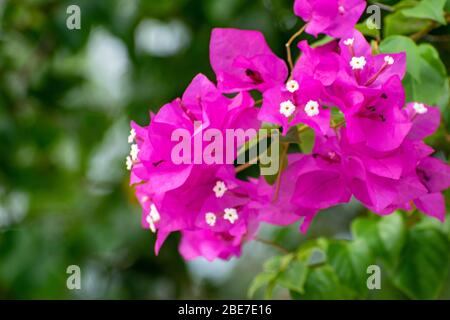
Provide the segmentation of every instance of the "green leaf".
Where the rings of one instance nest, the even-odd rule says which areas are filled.
[[[311,153],[312,150],[314,145],[315,138],[315,134],[314,130],[306,130],[302,132],[301,132],[299,136],[300,140],[300,148],[302,152],[306,154]]]
[[[340,282],[362,295],[367,294],[367,287],[366,283],[367,277],[367,267],[373,263],[373,259],[368,245],[363,241],[357,240],[350,242],[339,241],[330,243],[327,252],[328,262],[334,269],[339,278]]]
[[[304,291],[304,285],[306,281],[308,270],[307,264],[303,262],[298,260],[293,260],[287,267],[279,276],[277,279],[277,283],[283,287],[296,292],[303,293]]]
[[[333,38],[328,36],[324,36],[324,37],[316,41],[311,44],[311,47],[314,48],[324,45],[330,42],[336,40]]]
[[[247,294],[249,298],[252,298],[257,291],[261,288],[267,285],[276,278],[277,274],[273,273],[264,272],[259,274],[254,278],[249,287],[248,292]]]
[[[426,20],[407,17],[401,11],[397,11],[385,17],[384,24],[384,30],[383,28],[384,36],[386,37],[394,35],[408,35],[412,34],[421,30],[427,26],[429,22],[426,21]]]
[[[374,219],[367,218],[358,218],[353,221],[351,227],[352,233],[355,239],[359,239],[365,241],[373,252],[373,253],[377,255],[384,254],[385,252],[384,248],[383,248],[381,243],[381,239],[378,232],[378,221]]]
[[[271,287],[271,283],[275,282],[278,275],[283,262],[283,256],[276,256],[271,258],[265,262],[263,268],[263,272],[257,275],[252,282],[248,290],[248,296],[251,297],[256,293],[256,291],[265,286]],[[265,295],[268,295],[267,291],[267,290]]]
[[[283,160],[283,154],[284,148],[281,144],[281,141],[279,146],[278,151],[279,166],[278,171],[276,174],[270,175],[265,175],[264,177],[267,183],[271,185],[275,183],[277,179],[279,174],[288,166],[288,159],[287,155]],[[264,154],[268,153],[267,154],[270,160],[272,155],[270,153],[272,149],[269,146],[269,148],[262,153]],[[274,164],[270,163],[264,166],[260,161],[259,164],[260,168],[267,167],[269,167]]]
[[[424,44],[419,45],[418,49],[421,56],[425,61],[429,63],[430,66],[438,72],[441,77],[446,77],[447,75],[446,68],[444,64],[441,60],[438,51],[431,45],[426,43],[422,43]]]
[[[417,47],[413,40],[404,36],[397,35],[393,36],[390,36],[384,39],[380,44],[380,51],[383,53],[392,53],[401,52],[405,51],[407,55],[407,71],[415,80],[419,81],[421,74],[421,57]]]
[[[308,300],[317,300],[328,299],[332,300],[347,299],[354,299],[355,297],[354,293],[349,289],[341,284],[337,275],[332,267],[328,265],[323,265],[310,270],[304,287],[304,293],[302,294],[291,290],[291,295],[293,299]]]
[[[438,22],[441,24],[446,25],[446,21],[444,15],[444,5],[446,4],[446,0],[422,0],[418,5],[413,8],[410,8],[402,10],[403,14],[408,17],[416,18],[420,18],[433,20]]]
[[[390,36],[380,43],[380,50],[385,53],[390,52],[406,51],[407,55],[407,73],[403,81],[406,93],[407,101],[419,101],[431,105],[438,105],[442,109],[446,108],[449,100],[450,93],[448,80],[445,67],[440,58],[438,53],[434,47],[428,44],[422,44],[418,46],[409,38],[402,36]]]
[[[446,279],[449,267],[449,255],[450,245],[447,237],[441,231],[436,228],[430,228],[430,224],[418,224],[409,231],[406,245],[401,254],[401,262],[395,273],[394,282],[408,297],[415,299],[435,299],[438,297],[440,290]]]
[[[265,262],[263,268],[263,272],[256,276],[252,282],[249,288],[248,292],[248,296],[251,297],[255,294],[255,292],[264,286],[267,286],[266,290],[264,295],[266,299],[270,299],[272,296],[273,290],[277,283],[278,278],[288,267],[290,263],[293,258],[293,254],[289,254],[284,256],[276,256],[271,258]]]
[[[366,242],[375,255],[384,259],[384,262],[391,266],[395,265],[405,241],[405,228],[402,216],[399,212],[397,212],[390,215],[376,219],[374,218],[359,218],[354,220],[351,227],[354,237],[359,240]]]
[[[450,94],[449,89],[449,82],[447,76],[445,67],[442,62],[436,49],[432,46],[428,44],[421,44],[417,50],[420,55],[420,60],[421,70],[420,77],[416,79],[407,75],[404,80],[404,83],[408,101],[419,101],[431,105],[436,105],[440,106],[441,110],[445,110],[448,104]]]
[[[363,35],[368,36],[375,38],[379,38],[380,36],[380,30],[375,27],[371,28],[368,26],[370,22],[367,20],[364,21],[356,25],[355,28],[363,34]]]
[[[406,237],[406,230],[403,219],[402,215],[398,212],[389,215],[381,218],[378,224],[378,231],[382,244],[386,251],[386,254],[390,261],[395,260],[399,255],[404,245]]]

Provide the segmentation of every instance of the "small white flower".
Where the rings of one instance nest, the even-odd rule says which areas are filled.
[[[426,106],[422,103],[414,103],[413,106],[414,110],[419,114],[423,114],[427,113],[428,110]]]
[[[309,117],[311,117],[319,115],[320,111],[319,108],[319,104],[317,101],[311,100],[305,105],[305,106],[304,110]]]
[[[394,58],[390,56],[386,56],[385,55],[384,60],[388,65],[390,65],[394,64]]]
[[[343,45],[350,46],[354,44],[354,38],[350,38],[346,39],[343,43],[345,44]]]
[[[346,11],[344,7],[345,6],[340,5],[338,8],[338,10],[340,14],[344,14]]]
[[[239,217],[237,213],[236,209],[232,208],[227,208],[223,211],[225,212],[224,217],[224,219],[229,221],[231,224],[235,224],[234,223]]]
[[[126,166],[127,170],[131,170],[133,165],[133,162],[130,156],[127,156],[126,159]]]
[[[151,217],[150,213],[149,213],[146,218],[146,222],[147,222],[151,231],[151,232],[155,233],[156,232],[156,228],[153,220]]]
[[[215,225],[216,221],[216,215],[213,213],[209,212],[205,214],[205,220],[208,225],[212,227]]]
[[[352,57],[350,64],[353,70],[358,69],[362,70],[366,64],[366,60],[364,56],[360,56],[362,57]]]
[[[299,83],[295,80],[292,80],[288,81],[286,85],[286,89],[291,93],[292,93],[296,92],[299,88]]]
[[[213,189],[214,192],[216,197],[219,198],[221,198],[225,193],[228,190],[224,182],[222,181],[217,181],[216,184]]]
[[[289,100],[287,101],[285,101],[280,104],[280,113],[286,117],[288,118],[289,117],[295,112],[296,108],[294,104]]]
[[[130,155],[132,160],[135,161],[136,161],[138,157],[139,149],[137,144],[132,144],[131,147]]]
[[[133,143],[136,137],[136,133],[134,129],[131,129],[130,134],[128,137],[128,143]]]
[[[150,207],[150,211],[149,215],[154,222],[158,222],[160,219],[160,215],[155,205],[153,204],[152,203]]]

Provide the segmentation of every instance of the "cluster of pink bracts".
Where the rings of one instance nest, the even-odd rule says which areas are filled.
[[[434,151],[422,141],[437,129],[440,123],[439,108],[416,102],[406,103],[402,81],[406,66],[406,53],[373,54],[370,45],[354,27],[365,7],[365,0],[295,0],[294,11],[307,22],[306,32],[315,35],[322,33],[340,39],[312,49],[306,41],[299,42],[301,56],[290,74],[285,62],[272,53],[261,32],[231,29],[216,29],[211,33],[210,60],[217,77],[217,86],[202,75],[196,76],[181,98],[163,106],[156,115],[151,115],[151,123],[145,128],[133,123],[129,142],[133,144],[126,164],[131,171],[131,184],[135,186],[136,195],[143,209],[142,225],[157,233],[156,253],[171,232],[181,231],[180,252],[186,260],[201,256],[209,260],[217,258],[227,259],[240,254],[243,243],[253,238],[261,222],[284,226],[301,220],[300,231],[305,232],[316,214],[322,209],[349,202],[352,196],[375,213],[386,215],[397,209],[412,210],[414,206],[426,214],[444,220],[445,202],[441,192],[450,186],[450,167],[444,162],[431,156]],[[259,128],[263,122],[279,125],[284,135],[292,127],[305,124],[315,131],[315,144],[311,154],[288,154],[288,166],[280,174],[278,185],[269,185],[264,178],[243,180],[237,179],[235,167],[231,164],[174,164],[170,154],[176,143],[171,140],[172,131],[181,128],[189,131],[192,139],[210,127],[218,130]],[[340,126],[332,125],[331,108],[341,111],[345,120]],[[250,93],[253,89],[263,93],[262,106],[258,109]]]

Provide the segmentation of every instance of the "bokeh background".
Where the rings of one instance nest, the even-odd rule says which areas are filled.
[[[147,123],[149,110],[157,111],[162,105],[180,95],[193,77],[200,72],[214,79],[208,58],[209,35],[213,27],[228,27],[257,29],[263,32],[275,53],[284,57],[284,43],[302,24],[293,14],[291,0],[0,0],[0,299],[71,298],[117,299],[210,298],[247,298],[247,289],[255,274],[261,270],[263,261],[277,253],[273,248],[256,242],[246,245],[242,258],[224,262],[209,263],[201,259],[185,263],[177,253],[178,235],[171,235],[157,258],[153,254],[154,235],[140,227],[140,210],[128,185],[128,173],[124,160],[129,150],[127,140],[130,118],[143,125]],[[349,222],[363,210],[356,204],[351,204],[321,213],[308,236],[349,237]],[[306,238],[293,228],[261,228],[262,236],[282,243],[285,247],[294,248]],[[437,47],[448,71],[450,67],[448,28],[442,27],[423,39]],[[66,286],[66,268],[70,265],[80,265],[82,276],[82,290],[68,290]],[[66,9],[71,3],[81,7],[81,30],[68,30]],[[432,141],[444,157],[448,155],[448,135],[444,132]],[[275,298],[289,298],[288,291],[278,290]],[[442,298],[450,297],[450,286],[447,279]]]

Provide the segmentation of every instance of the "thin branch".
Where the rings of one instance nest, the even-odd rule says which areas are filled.
[[[431,21],[426,27],[419,31],[411,35],[410,37],[412,40],[417,41],[419,40],[426,35],[431,31],[439,25],[436,22],[432,21]]]
[[[235,168],[235,172],[238,173],[239,173],[247,169],[253,165],[257,163],[252,161],[255,161],[253,160],[249,162],[238,166]]]
[[[287,156],[287,154],[289,147],[289,142],[285,143],[283,143],[283,149],[280,161],[279,167],[279,171],[277,177],[275,191],[273,202],[276,202],[278,198],[281,182],[281,176],[284,162]]]
[[[272,247],[285,254],[289,254],[290,253],[289,250],[288,250],[280,245],[272,241],[260,238],[261,237],[255,237],[254,240],[261,243]]]
[[[345,120],[343,120],[335,124],[331,125],[331,128],[336,129],[341,127],[346,123]]]
[[[291,37],[286,44],[287,56],[288,61],[291,72],[294,68],[294,65],[292,57],[291,46],[292,44],[295,40],[297,38],[303,33],[306,27],[306,23],[303,27],[292,36]]]

